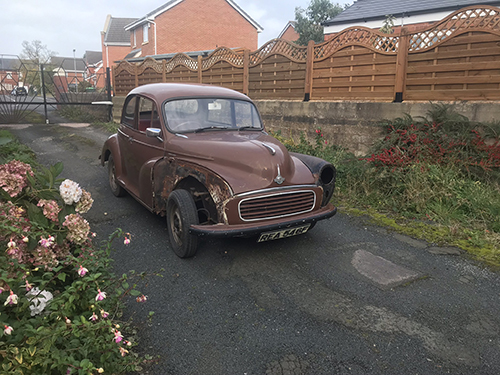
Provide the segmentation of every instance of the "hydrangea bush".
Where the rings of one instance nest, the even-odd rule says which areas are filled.
[[[56,179],[64,167],[61,163],[38,172],[33,171],[30,165],[15,160],[0,166],[0,248],[4,249],[0,254],[0,339],[1,373],[16,374],[89,374],[105,373],[115,374],[133,371],[142,360],[130,350],[136,344],[123,333],[126,325],[119,321],[121,302],[126,295],[136,296],[138,302],[144,302],[148,298],[135,289],[136,284],[130,284],[130,276],[145,277],[134,273],[117,278],[110,271],[111,242],[121,236],[126,244],[130,243],[130,234],[116,230],[101,247],[95,246],[89,224],[82,216],[91,208],[93,201],[90,194],[73,181]]]

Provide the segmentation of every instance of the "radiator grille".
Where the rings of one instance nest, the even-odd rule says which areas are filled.
[[[269,219],[293,215],[308,212],[314,208],[315,202],[315,195],[314,191],[309,190],[307,191],[291,192],[268,195],[254,198],[248,198],[241,201],[239,205],[240,218],[246,221]]]

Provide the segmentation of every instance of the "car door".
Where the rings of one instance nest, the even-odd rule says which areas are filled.
[[[164,157],[164,144],[159,138],[147,136],[146,129],[152,127],[161,128],[159,114],[156,105],[151,99],[140,96],[136,96],[127,103],[122,122],[121,131],[119,135],[120,148],[122,151],[122,159],[125,170],[124,173],[126,177],[128,190],[143,202],[148,207],[152,208],[153,200],[152,177],[152,169],[157,160]],[[133,114],[133,118],[129,115]]]

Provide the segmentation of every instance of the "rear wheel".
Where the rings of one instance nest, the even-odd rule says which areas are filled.
[[[169,197],[167,203],[167,227],[172,248],[176,255],[182,258],[192,257],[196,254],[198,241],[198,237],[189,233],[189,229],[191,225],[195,225],[199,223],[196,206],[190,192],[180,189],[172,192]]]
[[[113,194],[118,197],[124,196],[126,193],[125,189],[120,186],[117,181],[116,174],[116,170],[114,160],[112,155],[110,155],[108,161],[108,176],[110,188]]]

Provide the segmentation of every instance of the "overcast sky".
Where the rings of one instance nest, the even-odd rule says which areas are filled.
[[[77,57],[83,57],[84,51],[101,51],[100,33],[103,29],[107,14],[117,17],[141,18],[149,12],[166,3],[169,0],[0,0],[0,6],[2,17],[0,24],[0,54],[8,54],[17,55],[21,53],[23,41],[40,40],[48,49],[57,52],[60,57],[72,57],[75,48]],[[305,8],[309,5],[309,0],[234,0],[242,9],[261,25],[264,30],[259,36],[259,47],[272,38],[276,38],[290,20],[294,20],[294,9],[298,6]],[[352,0],[332,0],[341,4],[352,3]]]

